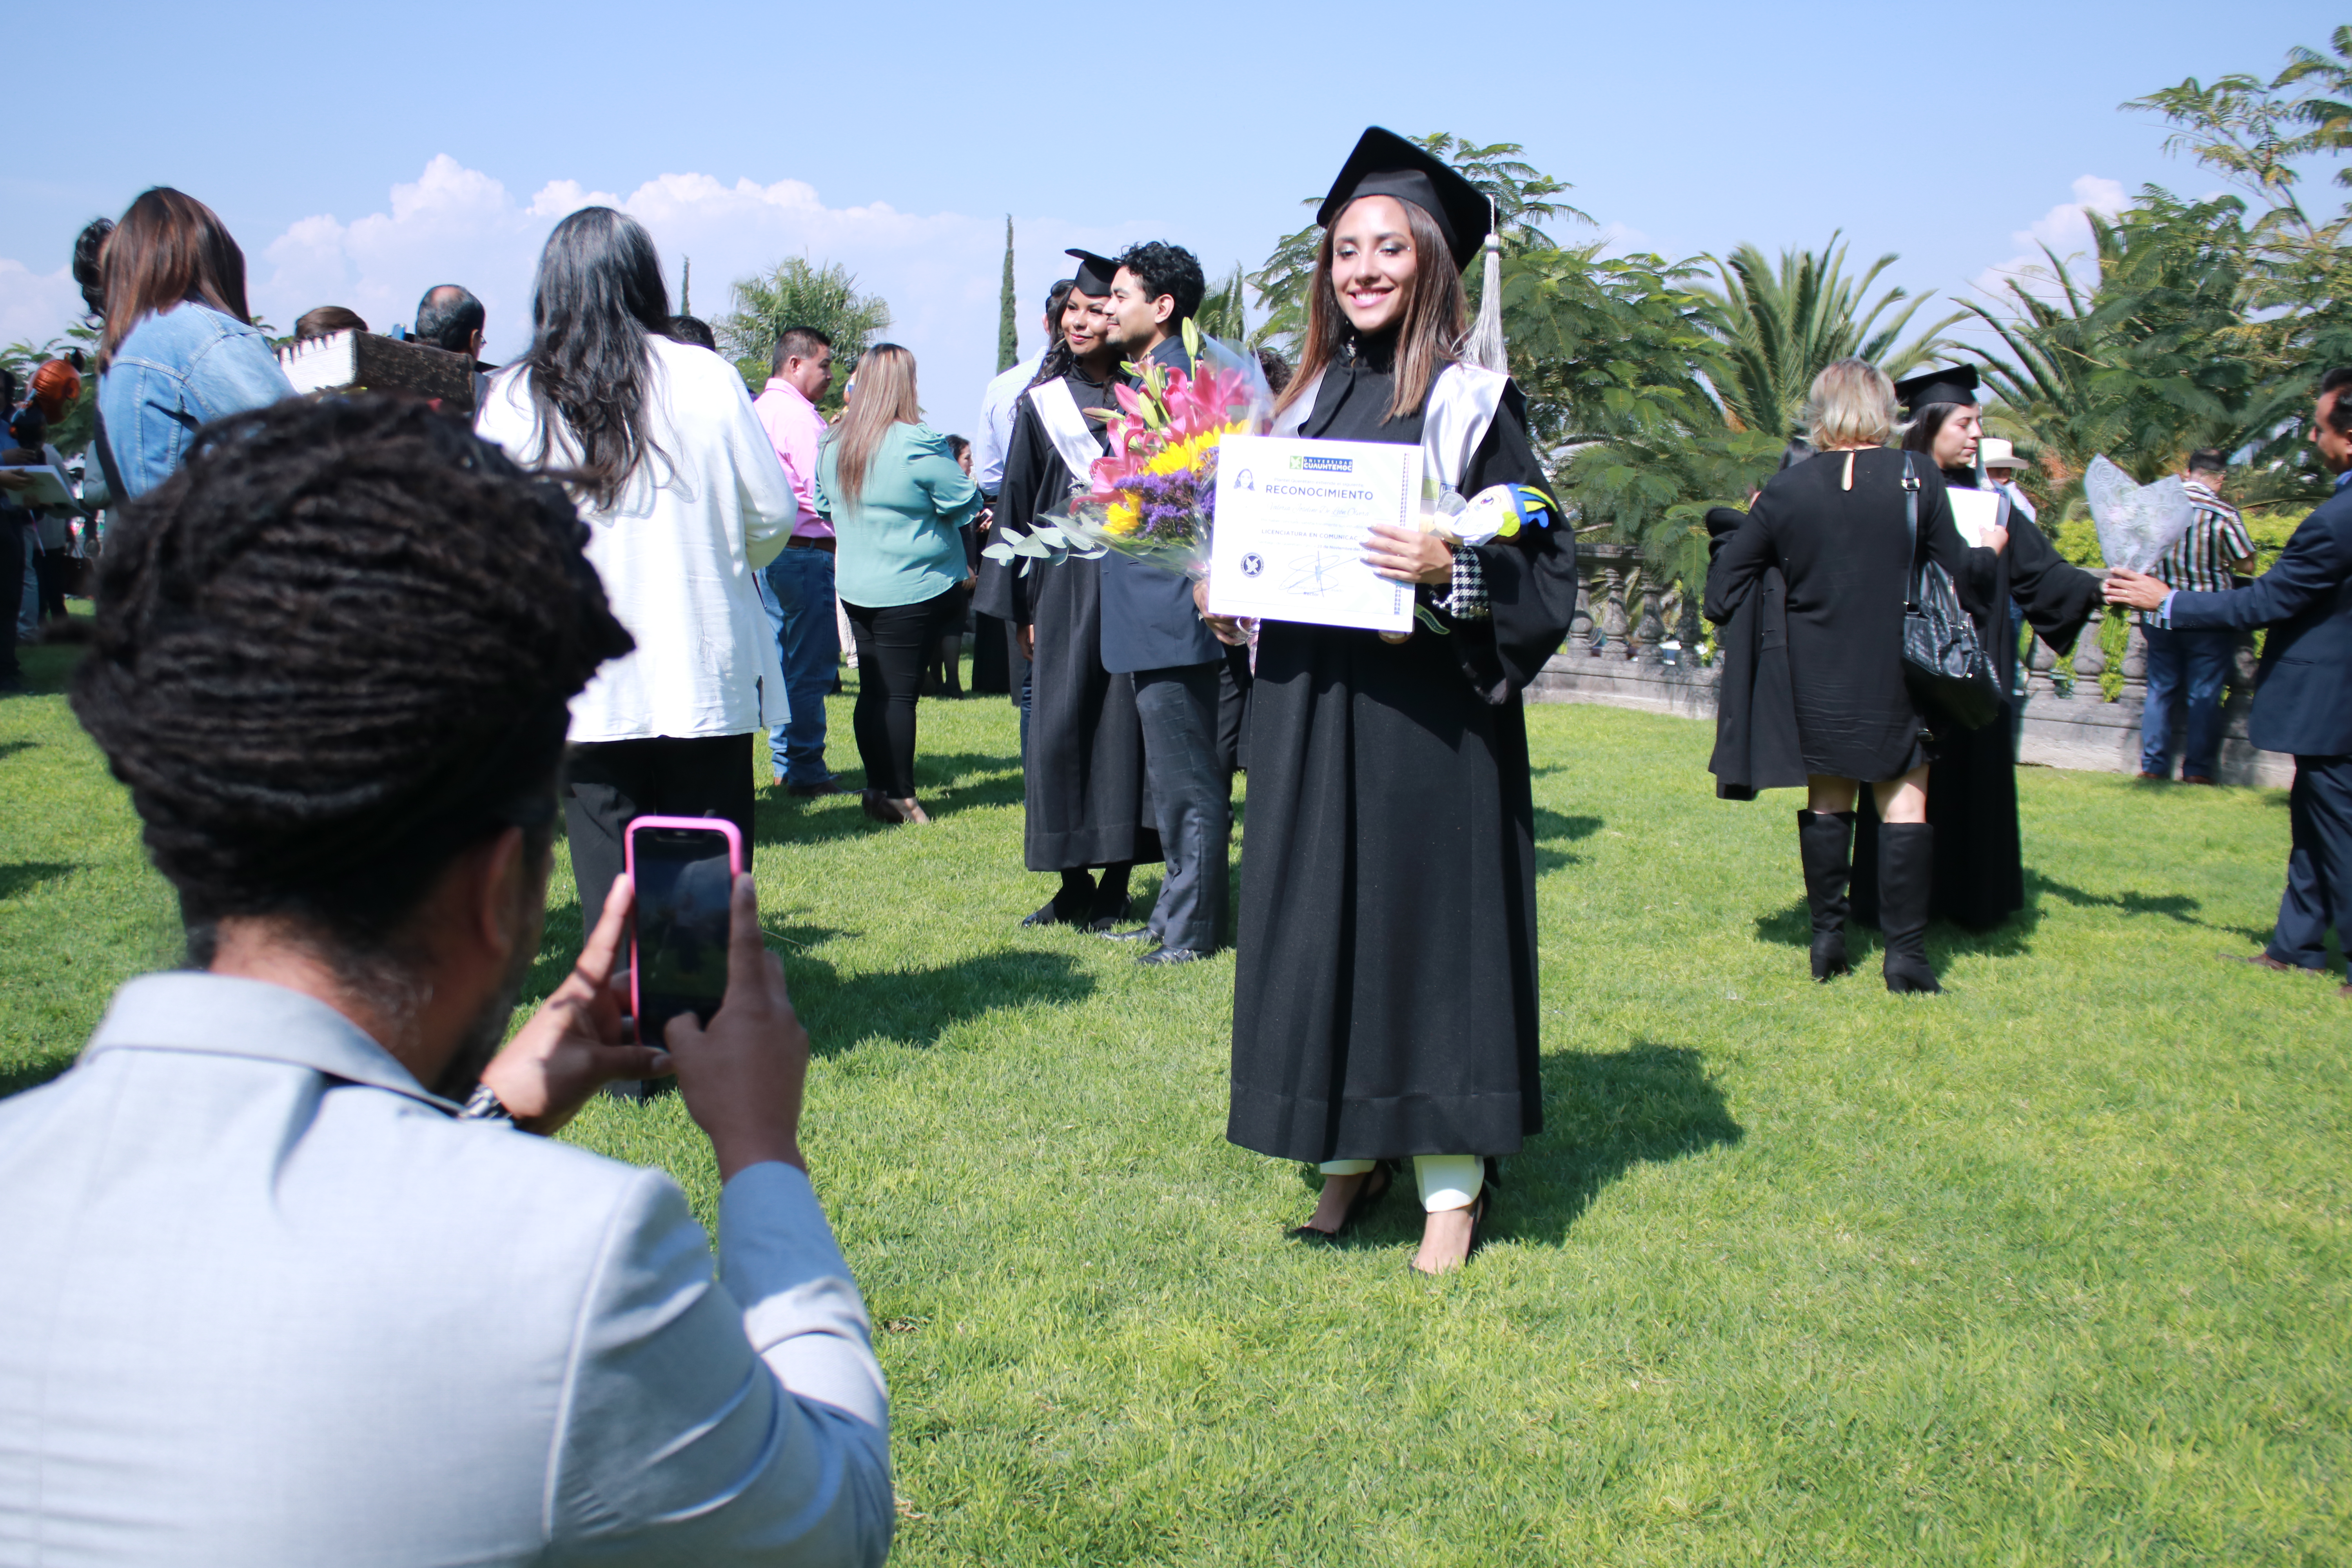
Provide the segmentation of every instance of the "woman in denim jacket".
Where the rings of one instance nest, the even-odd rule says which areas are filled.
[[[137,197],[107,242],[103,255],[107,324],[99,356],[99,416],[129,495],[144,494],[176,470],[199,426],[294,395],[266,339],[248,321],[242,251],[213,212],[202,203],[166,186]]]

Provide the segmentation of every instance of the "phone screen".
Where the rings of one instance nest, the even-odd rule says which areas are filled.
[[[726,990],[732,876],[728,840],[722,834],[709,830],[658,827],[634,830],[632,836],[635,887],[635,921],[638,1039],[646,1044],[661,1046],[667,1021],[688,1011],[707,1026]]]

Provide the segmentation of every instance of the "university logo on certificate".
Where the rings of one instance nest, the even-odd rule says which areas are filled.
[[[1371,525],[1379,522],[1417,529],[1423,456],[1418,445],[1332,441],[1257,436],[1228,436],[1220,443],[1208,605],[1212,614],[1402,633],[1412,629],[1414,588],[1378,576],[1362,558]]]

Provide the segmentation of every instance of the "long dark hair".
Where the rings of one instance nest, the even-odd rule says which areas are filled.
[[[1067,341],[1063,325],[1063,320],[1073,296],[1076,294],[1075,279],[1057,281],[1049,296],[1050,337],[1045,355],[1029,385],[1035,387],[1066,375],[1076,363],[1076,356]]]
[[[123,340],[142,320],[193,300],[249,323],[244,255],[216,215],[206,205],[171,187],[155,187],[136,198],[103,245],[101,266],[106,323],[98,355],[98,369],[104,372]]]
[[[646,405],[654,358],[646,338],[667,332],[671,312],[656,249],[644,226],[624,214],[601,205],[576,211],[556,226],[543,250],[534,287],[532,343],[521,359],[539,426],[539,445],[526,460],[549,467],[559,421],[573,448],[561,466],[567,484],[595,509],[610,509],[647,454],[659,455],[649,435]]]
[[[1458,359],[1466,330],[1465,295],[1450,247],[1433,217],[1416,203],[1402,200],[1417,260],[1413,279],[1398,318],[1393,395],[1387,418],[1393,419],[1420,410],[1440,369]],[[1323,234],[1309,289],[1308,317],[1300,363],[1276,406],[1279,411],[1303,394],[1340,353],[1354,330],[1341,309],[1332,278],[1335,221]]]
[[[1942,428],[1957,412],[1973,405],[1949,403],[1925,404],[1914,410],[1911,421],[1903,427],[1901,448],[1906,451],[1932,456],[1935,442]],[[1947,477],[1967,474],[1966,485],[1974,489],[1976,482],[1974,469],[1946,469]]]

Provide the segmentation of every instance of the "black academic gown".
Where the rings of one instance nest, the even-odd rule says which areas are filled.
[[[2011,510],[2003,517],[2010,534],[2005,551],[1968,551],[1973,600],[1986,607],[1975,616],[2003,700],[1997,718],[1975,731],[1948,727],[1938,731],[1928,781],[1927,821],[1936,830],[1930,915],[1977,931],[1994,927],[2025,904],[2016,786],[2015,716],[2012,701],[2018,640],[2008,633],[2008,605],[2013,597],[2038,636],[2062,656],[2070,650],[2103,597],[2099,579],[2064,561],[2033,523]],[[1861,803],[1851,900],[1853,919],[1874,927],[1878,922],[1877,823],[1874,800],[1865,789]],[[1970,470],[1944,470],[1948,485],[1975,488]]]
[[[1261,631],[1254,690],[1235,990],[1229,1140],[1265,1154],[1300,1161],[1511,1152],[1541,1127],[1533,812],[1521,689],[1563,640],[1576,601],[1572,535],[1541,528],[1479,548],[1494,618],[1457,623],[1445,637],[1419,625],[1401,645],[1363,631],[1268,621]],[[1302,434],[1332,439],[1418,442],[1421,416],[1383,423],[1393,381],[1370,359],[1341,361],[1326,374]],[[1464,493],[1505,481],[1544,484],[1513,393],[1474,458]]]
[[[1163,858],[1147,792],[1142,736],[1129,676],[1108,672],[1101,658],[1100,560],[1076,559],[1032,566],[1024,577],[1020,558],[1009,565],[985,561],[976,589],[975,608],[1034,631],[1029,747],[1025,770],[1025,864],[1030,870],[1052,872]],[[998,499],[998,521],[1026,532],[1039,514],[1064,510],[1073,479],[1026,395],[1019,403]],[[1117,407],[1112,388],[1074,369],[1066,379],[1079,409]],[[1097,428],[1097,438],[1108,454],[1108,433]]]
[[[1808,782],[1798,731],[1789,664],[1786,582],[1777,566],[1767,569],[1748,591],[1740,595],[1730,618],[1718,630],[1717,743],[1708,768],[1717,778],[1717,798],[1748,801],[1765,789],[1803,787]],[[1711,563],[1746,521],[1746,513],[1718,506],[1706,512]]]

